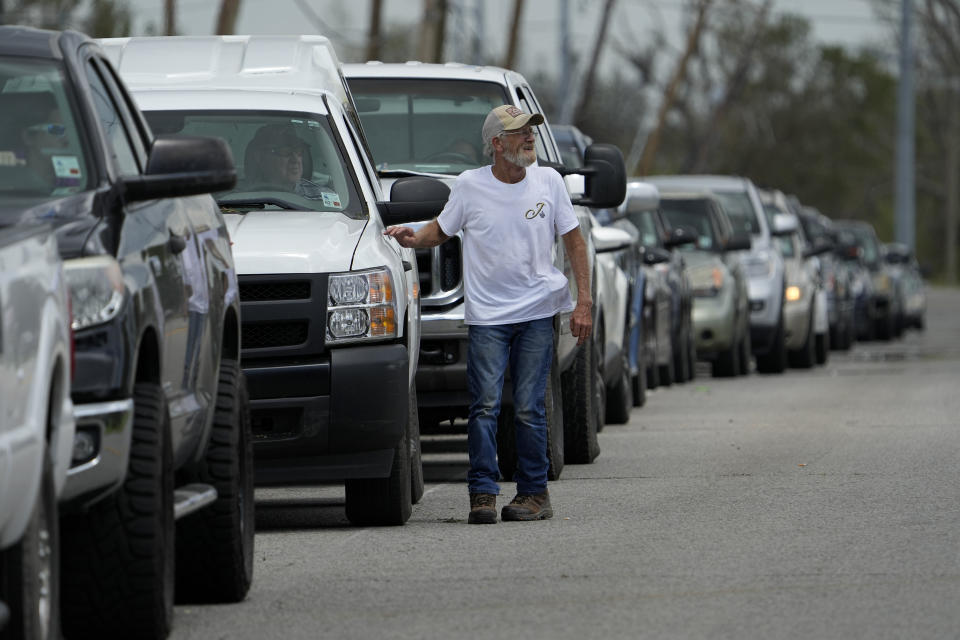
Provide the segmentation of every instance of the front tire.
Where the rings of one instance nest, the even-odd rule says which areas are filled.
[[[177,577],[176,596],[178,602],[203,603],[226,603],[243,601],[252,583],[254,542],[254,503],[252,439],[247,388],[245,378],[237,360],[223,359],[220,368],[214,418],[210,439],[204,459],[196,470],[182,478],[185,483],[198,482],[214,486],[218,494],[217,500],[210,506],[187,516],[177,523]]]
[[[597,434],[597,412],[594,388],[594,376],[596,370],[594,340],[586,340],[579,350],[573,367],[561,375],[563,402],[564,441],[564,458],[567,463],[576,464],[587,464],[593,462],[600,452]]]
[[[345,481],[346,507],[346,514],[351,523],[358,526],[396,526],[404,524],[412,514],[412,482],[409,440],[411,428],[409,417],[398,442],[394,447],[392,464],[390,474],[385,478],[372,478],[352,479]]]
[[[630,418],[630,412],[633,405],[632,388],[632,382],[629,370],[629,362],[625,351],[621,356],[621,370],[616,382],[607,395],[605,421],[611,424],[626,424]]]
[[[172,625],[175,578],[175,532],[173,510],[173,469],[168,412],[164,392],[158,383],[139,383],[134,388],[134,421],[129,466],[122,487],[94,505],[86,513],[62,519],[63,613],[64,636],[68,637],[137,638],[162,640],[168,636]]]

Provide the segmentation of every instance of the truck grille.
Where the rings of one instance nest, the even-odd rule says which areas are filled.
[[[421,289],[422,297],[439,296],[456,289],[460,286],[462,275],[462,268],[461,241],[459,237],[452,237],[446,242],[431,249],[418,249],[416,253]]]
[[[319,356],[325,352],[325,328],[327,285],[327,274],[242,274],[238,276],[242,318],[241,337],[242,357],[247,361],[263,358],[289,358]]]
[[[308,324],[305,320],[300,322],[285,322],[257,324],[253,323],[244,323],[242,334],[242,349],[255,349],[294,346],[305,343],[308,336]]]
[[[241,300],[246,302],[261,301],[290,300],[310,299],[310,282],[277,282],[275,283],[241,283],[239,287]]]

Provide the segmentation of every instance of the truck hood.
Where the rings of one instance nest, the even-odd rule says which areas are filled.
[[[350,270],[355,251],[367,220],[355,220],[338,213],[278,211],[256,211],[243,214],[224,214],[232,246],[232,250],[238,274],[313,273],[325,273]]]

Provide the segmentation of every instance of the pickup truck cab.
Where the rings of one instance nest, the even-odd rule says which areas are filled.
[[[59,638],[59,535],[57,502],[62,494],[71,455],[74,433],[70,386],[72,371],[72,344],[69,301],[55,236],[46,225],[18,225],[16,212],[0,204],[0,628],[16,638]]]
[[[224,220],[208,192],[231,187],[236,178],[229,150],[218,139],[154,137],[99,45],[80,33],[0,26],[0,201],[8,219],[52,225],[71,298],[76,370],[70,389],[76,430],[61,504],[63,636],[164,638],[171,629],[174,600],[232,602],[244,599],[252,579],[253,501],[246,388],[239,367],[239,306],[236,277]]]
[[[392,207],[385,200],[332,45],[322,36],[225,36],[115,39],[104,43],[154,130],[176,135],[215,135],[226,141],[238,162],[240,177],[235,188],[215,194],[228,224],[240,282],[243,364],[250,388],[256,484],[269,485],[345,482],[347,518],[357,525],[403,525],[423,491],[415,379],[420,343],[419,280],[414,253],[382,235]],[[435,188],[438,207],[450,191],[437,181],[418,178],[396,184],[393,199],[428,197],[416,185]],[[430,206],[420,205],[421,215],[431,216]]]
[[[428,175],[452,182],[462,171],[487,164],[479,144],[483,119],[493,107],[511,103],[530,113],[544,113],[529,83],[520,73],[496,67],[478,67],[459,64],[373,63],[343,65],[381,178],[385,184],[406,175]],[[416,252],[423,289],[422,344],[417,379],[421,415],[428,424],[467,417],[470,400],[466,382],[467,327],[465,323],[460,238],[453,238],[437,247]],[[569,313],[556,318],[557,357],[548,380],[545,402],[547,406],[549,477],[556,480],[565,462],[590,463],[600,454],[596,435],[604,421],[603,334],[599,332],[580,349],[569,330]],[[581,231],[587,243],[595,299],[600,291],[588,207],[621,203],[625,190],[625,171],[619,150],[609,145],[595,145],[587,150],[584,168],[565,170],[548,123],[537,126],[537,164],[551,166],[568,176],[568,191],[584,194],[574,199]],[[505,384],[498,436],[500,467],[504,477],[511,478],[515,459],[510,387]],[[576,283],[559,237],[554,245],[554,263],[567,274],[572,296],[576,300]],[[604,307],[601,300],[594,299],[594,314]],[[598,328],[604,320],[598,316],[593,320]]]

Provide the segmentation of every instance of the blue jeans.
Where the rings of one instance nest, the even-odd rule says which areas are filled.
[[[547,487],[548,460],[547,455],[547,429],[544,394],[553,356],[553,317],[519,323],[488,326],[470,325],[467,360],[468,387],[471,397],[468,427],[468,447],[470,462],[468,488],[470,493],[499,494],[496,433],[506,367],[509,363],[513,387],[517,457],[517,468],[514,475],[518,493],[543,493]]]

